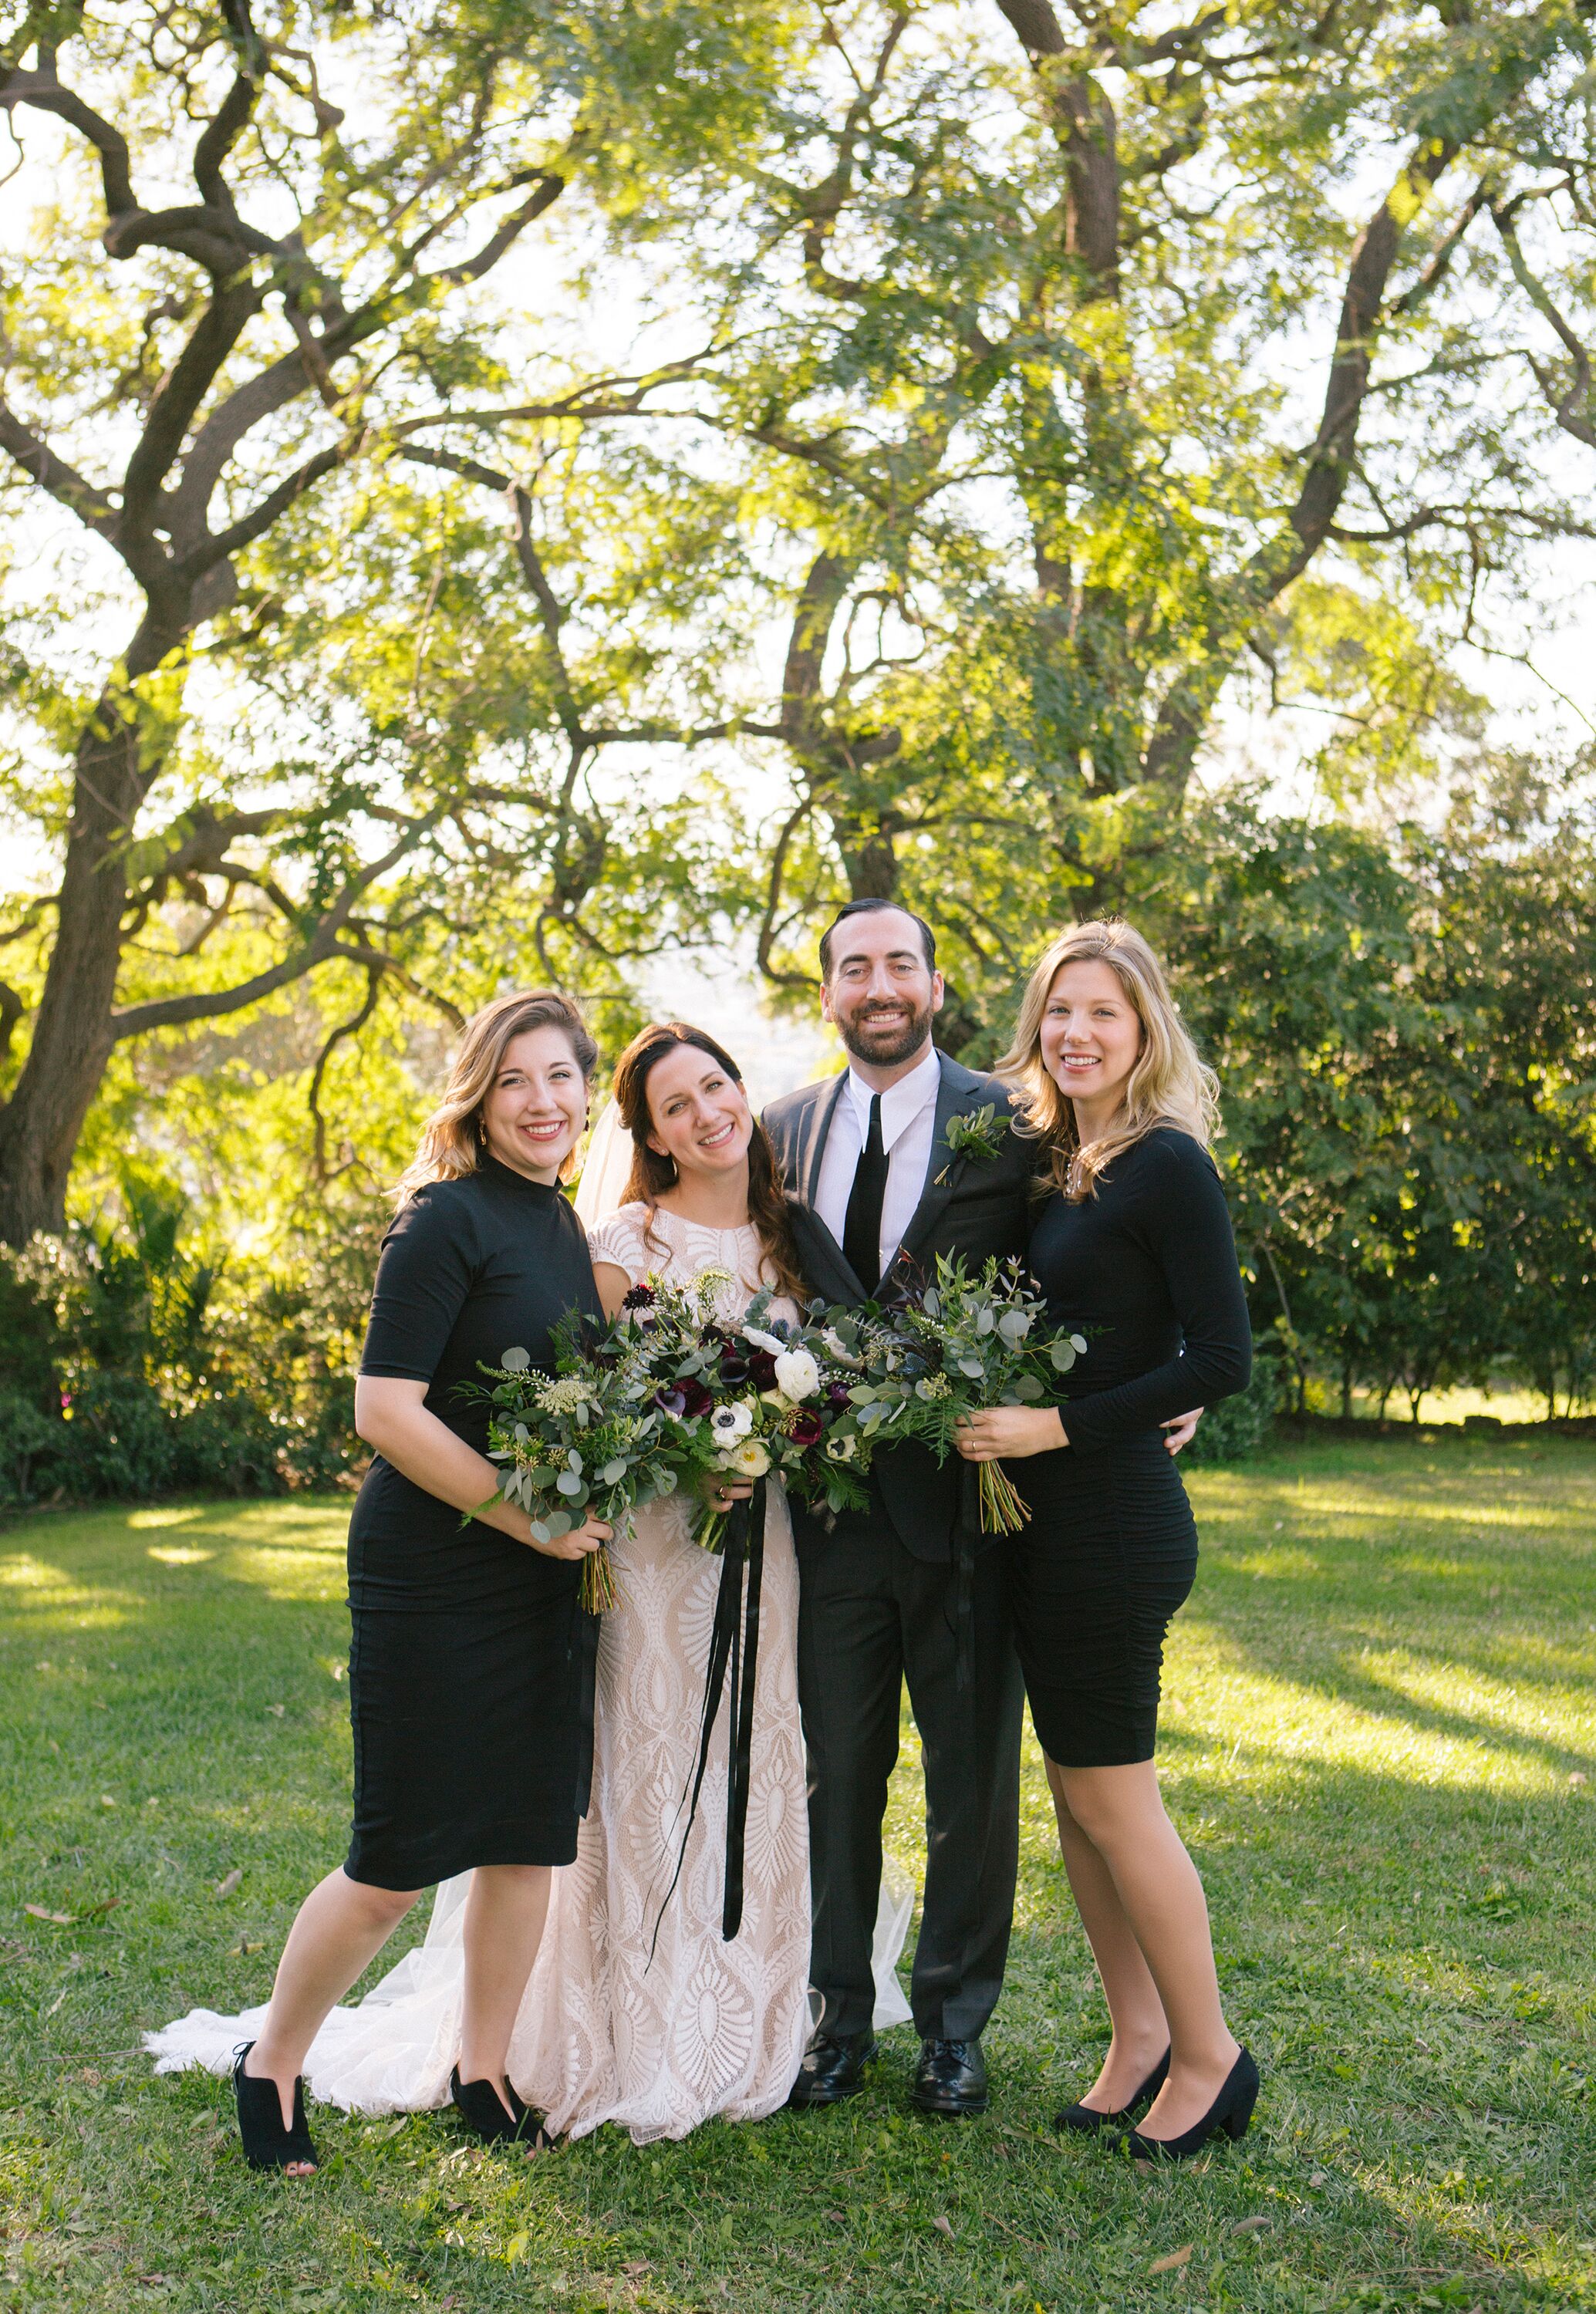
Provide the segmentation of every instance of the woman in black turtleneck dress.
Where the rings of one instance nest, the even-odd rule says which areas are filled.
[[[1064,1860],[1108,2000],[1114,2036],[1097,2083],[1057,2118],[1061,2129],[1090,2133],[1152,2100],[1133,2150],[1165,2156],[1192,2153],[1219,2128],[1243,2133],[1257,2091],[1257,2070],[1223,2021],[1202,1883],[1161,1803],[1153,1760],[1164,1633],[1194,1583],[1198,1546],[1189,1503],[1160,1425],[1244,1387],[1250,1369],[1250,1329],[1222,1188],[1207,1144],[1213,1124],[1213,1094],[1151,949],[1127,924],[1083,924],[1054,941],[1032,976],[1005,1072],[1016,1083],[1032,1130],[1047,1142],[1054,1188],[1036,1217],[1027,1258],[1054,1320],[1089,1342],[1058,1407],[992,1409],[974,1418],[960,1447],[970,1460],[1028,1458],[1019,1484],[1033,1517],[1010,1544],[1014,1628],[1034,1723],[1046,1758]]]
[[[559,1185],[583,1131],[596,1048],[569,1001],[546,992],[499,999],[469,1023],[442,1103],[428,1125],[383,1248],[356,1400],[357,1427],[375,1451],[351,1520],[348,1550],[355,1785],[353,1836],[347,1859],[305,1899],[285,1947],[264,2025],[234,2065],[241,2131],[251,2163],[304,2175],[316,2162],[304,2118],[302,2066],[321,2024],[427,1886],[472,1870],[464,1927],[464,2003],[454,2098],[480,2136],[537,2138],[534,2124],[504,2075],[507,2048],[541,1937],[551,1868],[573,1860],[591,1761],[595,1622],[578,1608],[579,1559],[609,1536],[595,1521],[540,1546],[523,1511],[495,1500],[499,1473],[487,1457],[487,1410],[461,1393],[514,1347],[552,1372],[551,1329],[572,1311],[602,1317],[583,1231]]]

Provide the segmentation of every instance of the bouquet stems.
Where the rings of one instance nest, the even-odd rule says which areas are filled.
[[[579,1603],[583,1610],[591,1614],[604,1614],[613,1608],[616,1599],[613,1566],[607,1547],[601,1545],[597,1550],[584,1556],[581,1565]]]
[[[982,1532],[1009,1534],[1018,1532],[1032,1518],[1030,1509],[1014,1486],[999,1461],[979,1464],[979,1490]]]
[[[726,1526],[729,1514],[706,1503],[698,1515],[692,1528],[692,1539],[698,1546],[711,1555],[720,1555],[724,1549]]]

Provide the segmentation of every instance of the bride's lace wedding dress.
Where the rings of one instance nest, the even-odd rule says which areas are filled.
[[[668,1902],[696,1761],[707,1660],[722,1562],[691,1541],[691,1507],[677,1497],[644,1507],[612,1547],[618,1602],[600,1626],[593,1796],[574,1864],[554,1873],[549,1919],[509,2051],[508,2075],[555,2133],[583,2134],[612,2120],[639,2141],[683,2136],[710,2115],[755,2120],[785,2103],[807,2036],[810,1927],[806,1777],[797,1691],[798,1572],[786,1501],[777,1485],[769,1488],[741,1930],[729,1944],[721,1940],[729,1713],[723,1700],[681,1877]],[[306,2089],[318,2099],[370,2114],[443,2106],[458,2052],[462,1986],[461,1940],[468,1875],[438,1888],[426,1943],[405,1956],[357,2006],[331,2013],[305,2061]],[[653,1272],[688,1282],[711,1267],[729,1274],[716,1300],[721,1322],[736,1323],[761,1285],[761,1251],[755,1230],[716,1231],[659,1212],[645,1243],[643,1206],[624,1206],[589,1232],[593,1258],[639,1279]],[[203,2009],[145,2039],[161,2071],[198,2064],[225,2072],[236,2045],[258,2031],[263,2008],[230,2019]],[[905,1875],[887,1867],[876,1939],[878,2027],[908,2018],[894,1971],[913,1897]]]

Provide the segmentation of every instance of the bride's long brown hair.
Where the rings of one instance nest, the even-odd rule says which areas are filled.
[[[650,1025],[632,1039],[617,1062],[613,1090],[620,1117],[632,1138],[634,1155],[624,1202],[642,1202],[647,1209],[644,1241],[663,1254],[668,1250],[653,1236],[659,1197],[675,1185],[679,1174],[674,1159],[649,1147],[652,1126],[647,1089],[649,1073],[668,1054],[686,1045],[702,1050],[741,1088],[742,1073],[726,1050],[705,1031],[680,1020]],[[748,1155],[748,1201],[750,1219],[759,1236],[763,1255],[780,1291],[804,1305],[809,1292],[801,1276],[789,1206],[768,1138],[757,1117],[754,1117]]]

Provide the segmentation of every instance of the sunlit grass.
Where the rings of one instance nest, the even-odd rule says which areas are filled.
[[[532,2166],[478,2155],[445,2120],[319,2121],[329,2164],[309,2193],[251,2179],[234,2151],[222,2084],[151,2079],[137,2033],[199,2001],[229,2009],[260,1997],[296,1898],[345,1844],[348,1770],[341,1501],[181,1506],[30,1518],[0,1533],[0,2192],[8,2230],[0,2309],[1013,2309],[1072,2314],[1136,2306],[1314,2314],[1357,2307],[1596,2308],[1596,1455],[1574,1442],[1329,1444],[1193,1479],[1205,1540],[1200,1585],[1169,1647],[1162,1759],[1169,1800],[1204,1866],[1231,2012],[1264,2063],[1266,2092],[1252,2137],[1180,2175],[1151,2177],[1051,2136],[1047,2115],[1092,2072],[1104,2024],[1058,1868],[1038,1754],[1027,1747],[1023,1877],[1010,1984],[988,2044],[996,2093],[987,2119],[957,2130],[921,2123],[905,2106],[913,2036],[890,2036],[871,2091],[851,2107],[639,2151],[610,2131]],[[917,1862],[918,1748],[907,1726],[888,1835],[904,1862]]]

